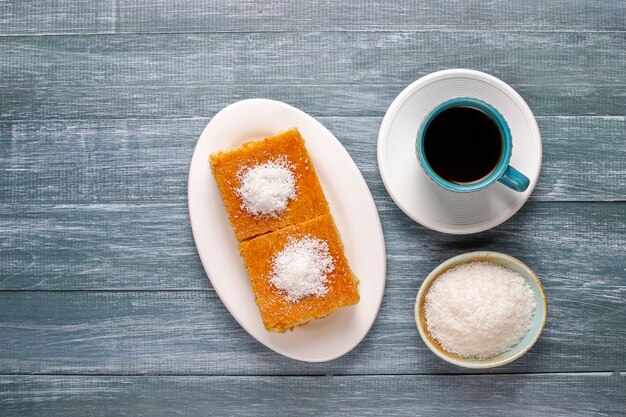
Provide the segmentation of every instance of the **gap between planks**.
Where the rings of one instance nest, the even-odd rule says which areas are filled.
[[[493,376],[497,377],[510,376],[526,376],[531,377],[536,376],[540,377],[549,376],[577,376],[588,377],[592,376],[609,377],[626,377],[626,372],[612,371],[575,371],[571,372],[526,372],[514,373],[510,372],[502,373],[487,373],[483,372],[477,373],[462,372],[456,373],[393,373],[365,374],[361,373],[349,374],[309,374],[305,375],[297,374],[243,374],[239,375],[215,374],[204,374],[164,373],[139,373],[121,374],[99,373],[1,373],[0,377],[23,376],[69,377],[135,377],[139,378],[150,377],[166,377],[203,378],[207,377],[222,378],[248,378],[252,379],[259,378],[335,378],[372,377],[376,378],[381,377],[400,377],[413,376],[420,377],[424,376],[449,377],[456,377]]]
[[[0,34],[0,38],[56,37],[63,36],[69,37],[80,36],[131,36],[144,35],[148,36],[161,35],[200,35],[223,34],[239,34],[243,35],[256,34],[272,34],[276,33],[285,34],[324,33],[462,33],[557,33],[574,33],[578,34],[589,33],[626,33],[626,30],[607,30],[579,29],[573,28],[569,29],[529,29],[507,28],[499,29],[495,28],[473,29],[456,28],[452,29],[448,29],[440,27],[435,27],[429,28],[427,27],[422,29],[398,28],[400,29],[343,29],[321,30],[305,30],[301,31],[289,30],[269,30],[223,31],[218,30],[214,31],[112,31],[90,32],[61,32],[5,33]]]
[[[212,118],[212,116],[192,116],[188,117],[175,117],[171,118],[157,117],[103,117],[56,119],[2,119],[0,116],[0,123],[10,124],[41,123],[50,123],[54,122],[63,123],[82,123],[86,122],[131,121],[193,121],[204,120],[208,123]],[[612,121],[626,121],[626,115],[534,115],[538,119],[561,119],[565,120],[590,119],[594,119]],[[380,114],[351,116],[315,116],[316,119],[334,120],[355,119],[382,119],[384,114]],[[626,87],[620,85],[616,86],[606,86],[609,87]],[[257,84],[249,86],[266,86]],[[193,83],[187,86],[194,87]],[[293,85],[282,85],[282,87],[287,86]],[[327,85],[331,87],[334,85]]]
[[[240,83],[230,84],[208,83],[194,84],[187,82],[186,83],[161,85],[159,84],[149,85],[135,84],[113,85],[106,85],[92,86],[88,85],[74,86],[47,86],[37,87],[38,90],[52,90],[61,88],[66,89],[90,89],[97,88],[101,89],[116,88],[159,88],[163,87],[172,88],[186,87],[191,86],[200,85],[207,88],[214,87],[283,87],[285,86],[303,88],[312,87],[335,87],[352,86],[359,85],[363,87],[364,83],[355,82],[319,83],[291,84],[266,83],[262,84],[258,83],[250,84]],[[578,83],[561,83],[558,87],[625,87],[626,83],[606,84]],[[408,84],[396,82],[381,82],[383,83],[368,82],[366,86],[371,87],[405,88]],[[7,87],[1,87],[15,91],[30,91],[34,88],[19,86],[15,87],[9,86]],[[545,87],[545,84],[539,84],[515,83],[515,87]],[[590,118],[597,115],[589,115]]]
[[[37,202],[37,207],[45,207],[48,209],[58,210],[78,208],[87,208],[107,210],[122,210],[128,208],[137,208],[146,207],[165,208],[169,207],[174,208],[179,208],[186,203],[182,200],[174,203],[164,202],[156,202],[152,203],[140,202],[131,202],[123,203],[115,202],[94,204],[89,202],[79,203],[63,203],[63,204],[43,202]],[[537,201],[530,199],[526,204],[569,204],[621,204],[626,202],[626,199],[609,199],[587,200],[553,200]],[[0,204],[0,214],[4,214],[12,208],[21,208],[24,206],[29,206],[28,202],[9,203],[5,202]],[[378,212],[385,211],[385,208],[379,208]]]

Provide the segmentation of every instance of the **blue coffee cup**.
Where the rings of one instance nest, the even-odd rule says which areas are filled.
[[[512,153],[512,136],[507,122],[498,110],[489,104],[481,100],[467,97],[461,97],[448,100],[435,107],[425,118],[418,131],[416,145],[416,150],[419,161],[426,174],[437,184],[446,189],[457,192],[470,192],[482,189],[498,181],[515,191],[522,192],[528,188],[530,181],[525,175],[509,165]],[[494,169],[486,176],[477,181],[470,183],[457,183],[446,180],[438,175],[429,164],[425,156],[424,141],[429,124],[441,113],[446,110],[455,107],[470,107],[480,110],[489,116],[496,124],[499,130],[502,141],[502,151],[500,159]]]

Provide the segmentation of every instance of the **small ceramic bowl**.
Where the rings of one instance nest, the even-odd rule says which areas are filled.
[[[498,252],[480,251],[462,254],[449,259],[441,264],[431,272],[422,284],[417,295],[415,307],[415,317],[417,328],[422,339],[431,351],[444,360],[455,365],[467,368],[482,369],[496,367],[509,363],[519,358],[531,348],[539,338],[543,330],[547,316],[547,302],[543,288],[538,278],[530,268],[515,258]],[[461,357],[445,351],[437,341],[431,337],[427,329],[424,311],[425,296],[433,282],[444,272],[458,265],[475,261],[484,261],[498,263],[520,274],[530,286],[535,296],[536,306],[530,330],[526,334],[517,344],[507,351],[498,355],[484,359],[470,359]]]

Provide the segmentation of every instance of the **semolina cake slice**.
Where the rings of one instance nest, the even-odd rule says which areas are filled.
[[[291,129],[280,134],[257,141],[246,142],[238,148],[209,155],[211,168],[217,183],[236,238],[241,241],[329,213],[329,207],[302,137],[297,129]]]
[[[267,330],[281,333],[308,322],[328,315],[340,308],[359,303],[358,280],[353,273],[344,254],[343,246],[331,215],[325,214],[314,219],[248,240],[240,243],[239,250],[250,277],[253,289],[263,322]]]

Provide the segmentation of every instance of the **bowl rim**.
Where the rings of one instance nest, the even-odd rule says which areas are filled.
[[[547,319],[548,306],[544,288],[534,271],[518,259],[504,253],[492,251],[473,251],[460,254],[446,260],[432,270],[422,283],[417,294],[414,309],[414,316],[419,334],[426,346],[437,356],[447,362],[461,367],[475,369],[485,369],[498,367],[512,362],[522,356],[532,348],[538,340],[543,332]],[[445,351],[429,334],[425,322],[425,318],[422,312],[425,296],[433,282],[443,273],[452,268],[461,264],[478,261],[493,261],[498,259],[505,260],[517,265],[527,273],[534,281],[541,294],[544,308],[544,312],[539,330],[534,338],[529,341],[525,347],[513,356],[499,360],[481,363],[473,359],[469,360]]]

